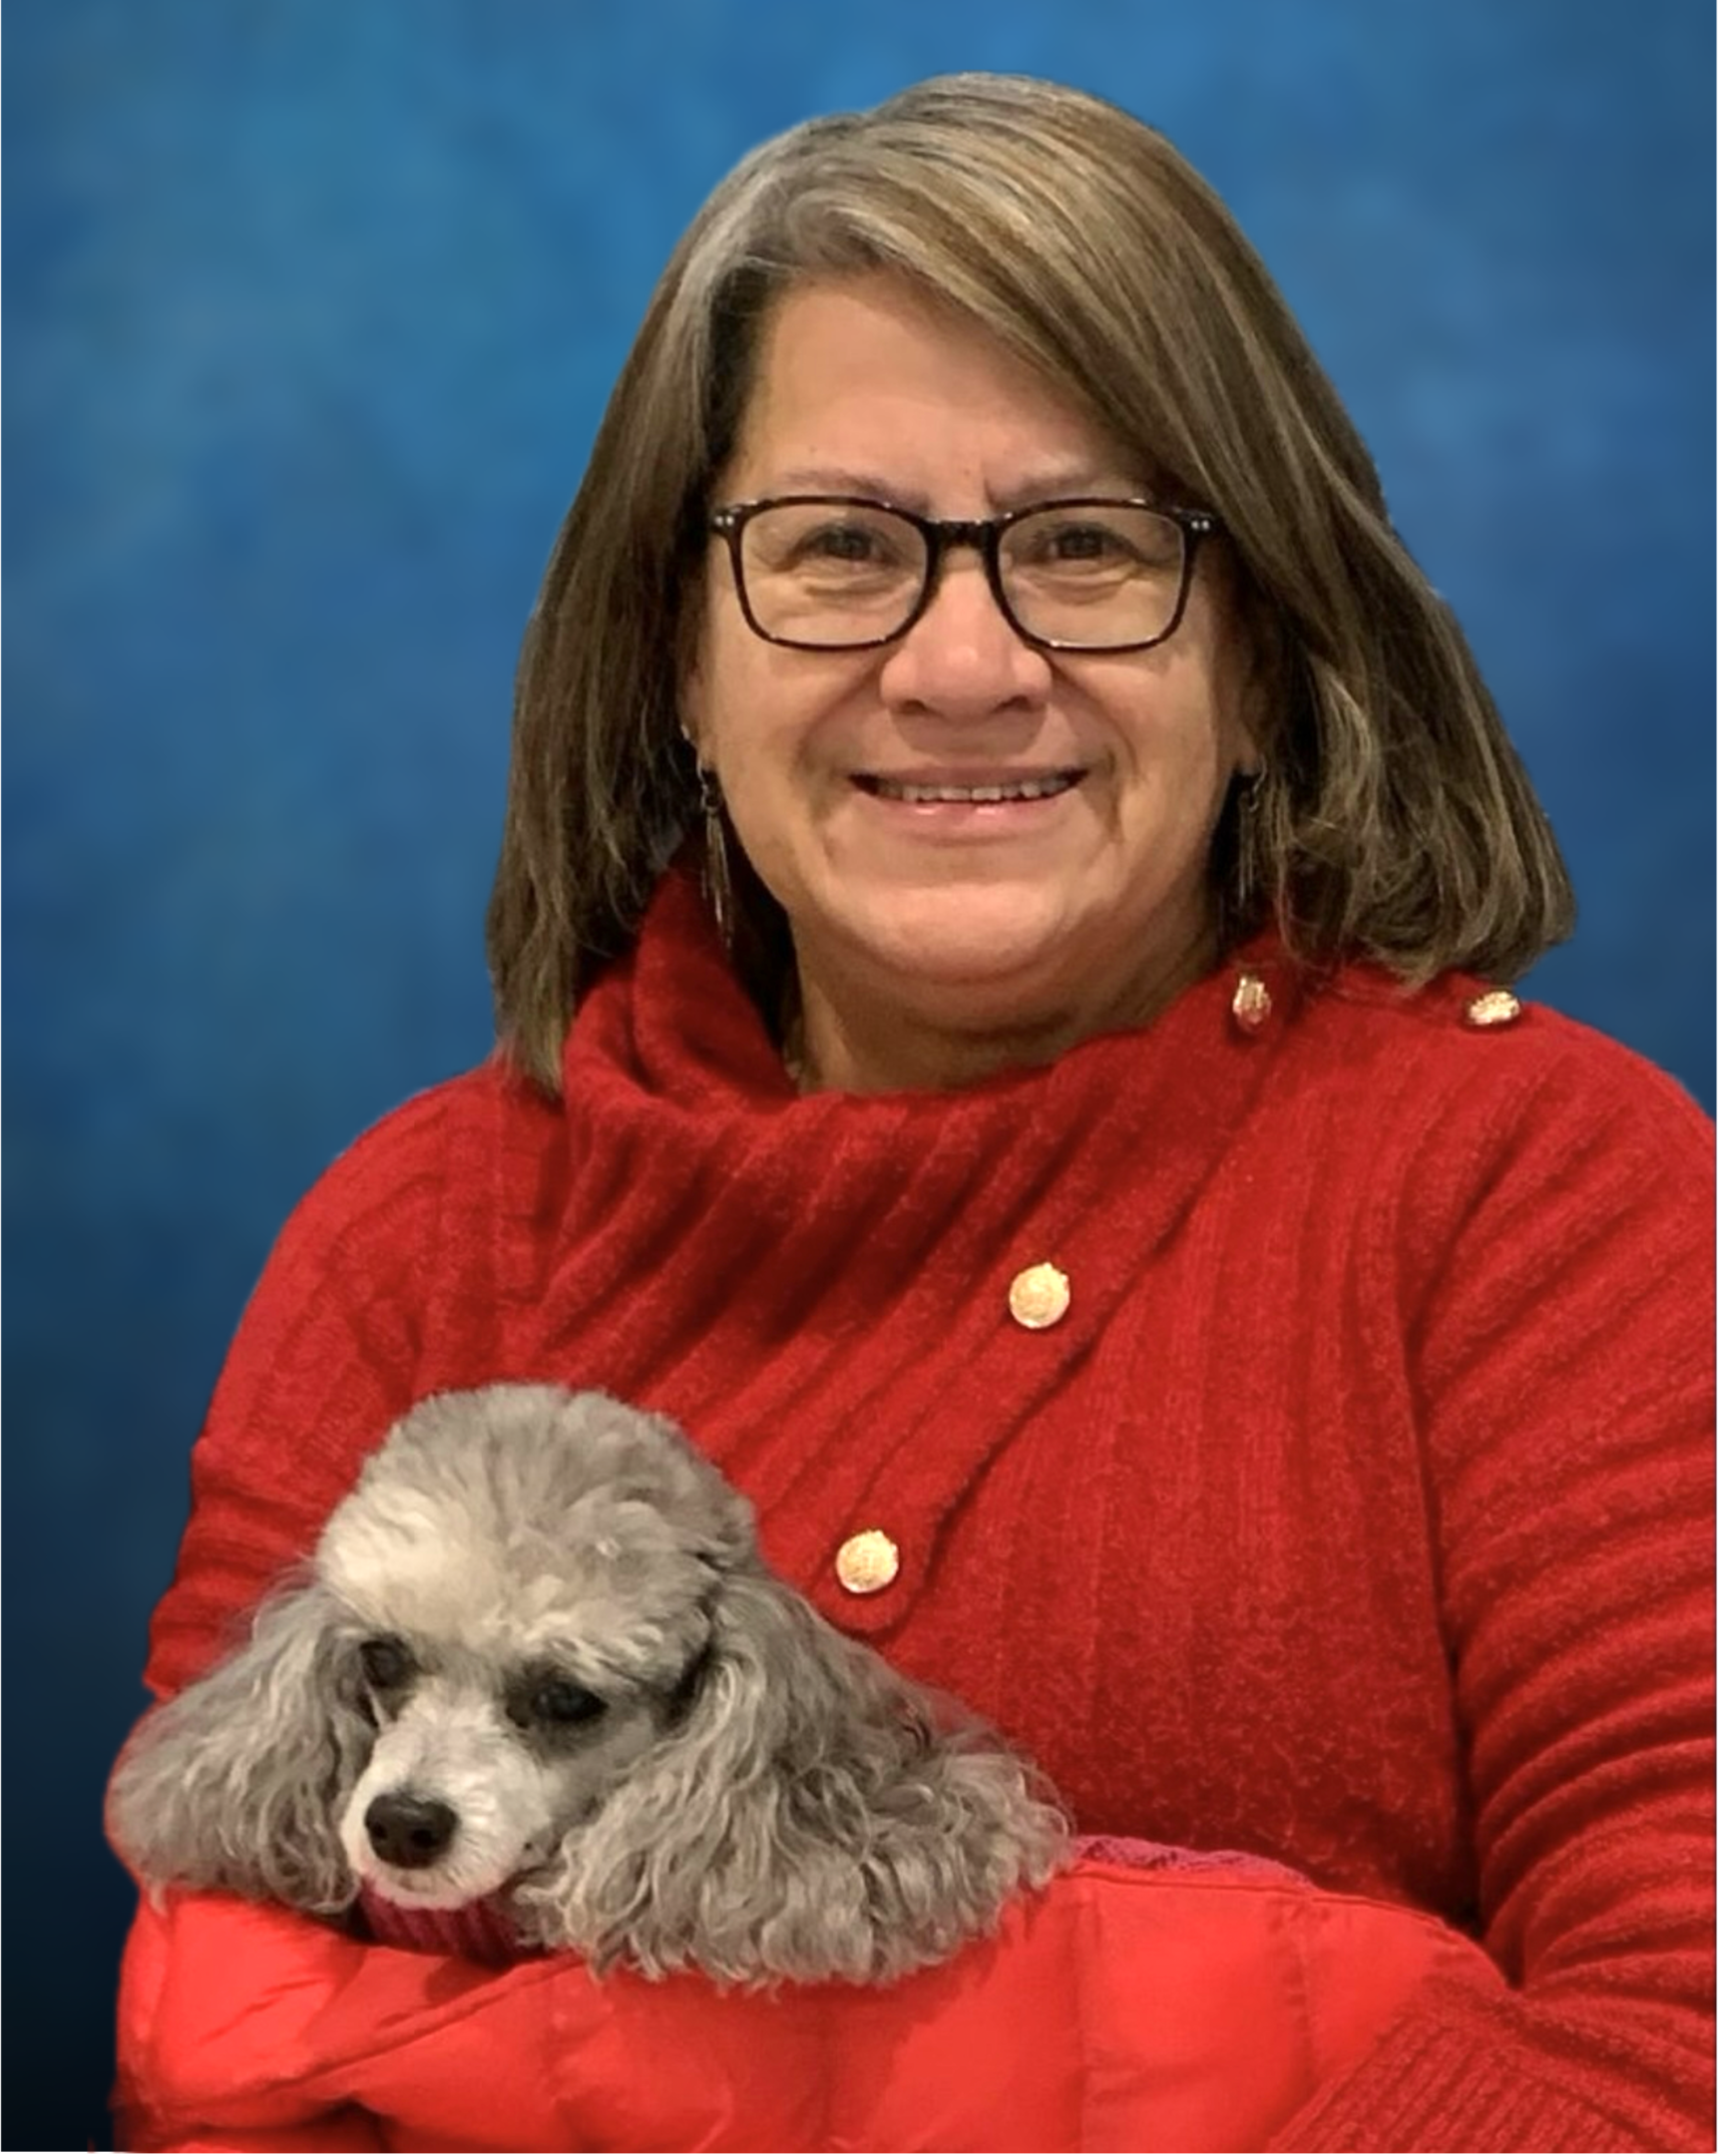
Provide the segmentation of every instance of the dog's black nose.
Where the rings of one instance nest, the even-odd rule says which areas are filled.
[[[401,1869],[419,1869],[434,1863],[447,1849],[458,1825],[458,1815],[447,1803],[402,1792],[388,1792],[375,1798],[365,1812],[365,1829],[372,1848],[383,1861]]]

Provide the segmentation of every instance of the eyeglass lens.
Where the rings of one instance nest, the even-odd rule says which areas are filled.
[[[920,604],[928,576],[929,542],[913,521],[885,508],[830,500],[773,504],[751,514],[744,527],[740,555],[745,596],[759,631],[771,638],[832,647],[885,641],[905,628]],[[1009,609],[1023,632],[1047,641],[1097,649],[1150,642],[1169,628],[1181,593],[1184,538],[1174,520],[1131,504],[1049,504],[1010,523],[1001,534],[998,569]]]

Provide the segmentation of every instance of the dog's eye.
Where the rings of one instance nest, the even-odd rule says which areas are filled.
[[[395,1690],[407,1683],[415,1671],[414,1659],[403,1641],[391,1635],[382,1635],[363,1640],[358,1651],[359,1663],[366,1682],[377,1691]]]
[[[570,1677],[551,1676],[534,1679],[521,1689],[509,1706],[510,1717],[523,1727],[533,1723],[556,1728],[567,1728],[592,1721],[605,1713],[608,1702]]]

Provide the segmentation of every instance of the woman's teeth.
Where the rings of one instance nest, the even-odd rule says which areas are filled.
[[[908,803],[994,804],[1009,801],[1041,799],[1067,791],[1078,781],[1079,773],[1066,772],[1004,785],[961,786],[916,784],[874,776],[864,780],[867,789],[886,799]]]

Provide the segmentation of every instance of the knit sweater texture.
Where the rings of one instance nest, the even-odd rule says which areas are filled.
[[[798,1094],[681,872],[669,872],[634,949],[591,990],[568,1036],[561,1102],[493,1064],[409,1101],[338,1160],[291,1219],[246,1313],[194,1456],[194,1514],[154,1631],[151,1682],[169,1692],[210,1663],[274,1576],[300,1556],[391,1422],[427,1393],[507,1378],[599,1387],[675,1418],[756,1504],[765,1556],[835,1623],[985,1714],[1050,1772],[1083,1832],[1254,1852],[1340,1890],[1413,1906],[1481,1939],[1511,1988],[1429,1979],[1362,2063],[1322,2090],[1275,2145],[1295,2149],[1592,2149],[1711,2146],[1712,1152],[1710,1125],[1673,1082],[1620,1048],[1538,1007],[1485,1031],[1464,1018],[1481,984],[1452,976],[1413,996],[1365,965],[1312,982],[1265,936],[1142,1030],[1093,1038],[1056,1062],[950,1093]],[[844,1539],[876,1526],[899,1547],[900,1571],[880,1592],[849,1594],[834,1567]],[[1064,1318],[1036,1331],[1011,1317],[1011,1280],[1048,1262],[1071,1283]],[[1239,967],[1265,981],[1270,1014],[1250,1032],[1230,1012]]]

